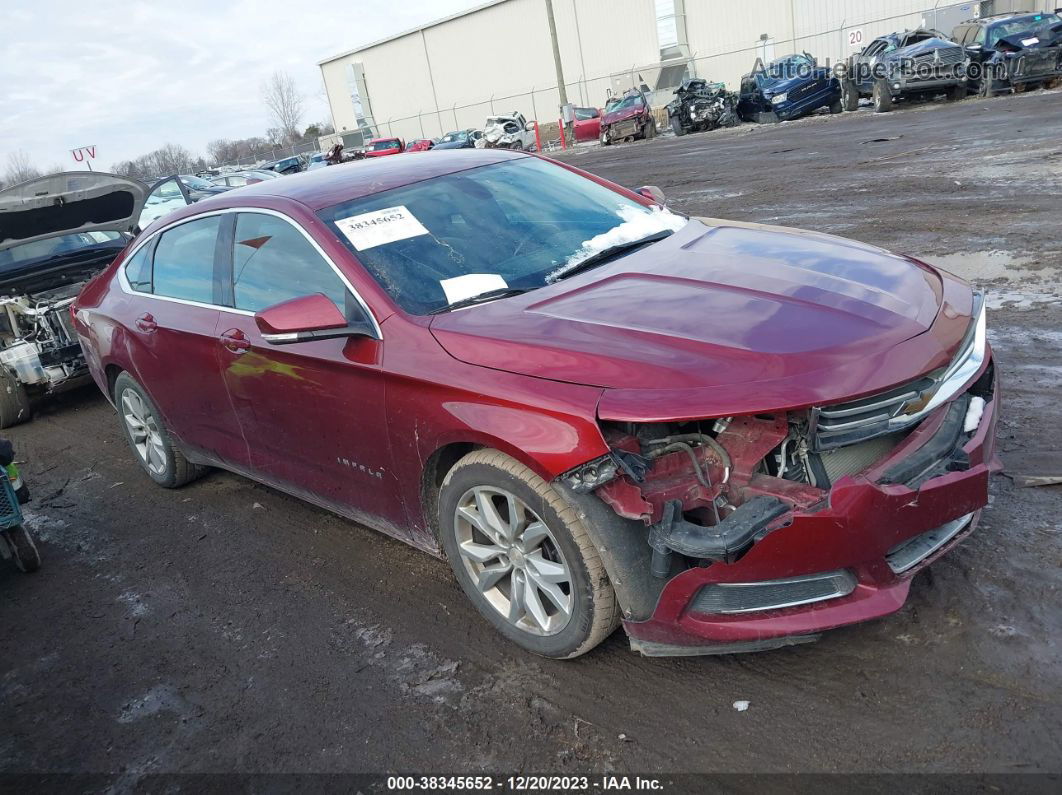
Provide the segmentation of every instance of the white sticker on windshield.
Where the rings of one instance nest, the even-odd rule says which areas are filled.
[[[467,274],[461,276],[440,280],[440,284],[445,294],[448,304],[452,304],[458,301],[478,295],[496,289],[503,289],[508,286],[504,279],[498,274]]]
[[[1040,41],[1038,37],[1032,37],[1025,39],[1021,40],[1022,45],[1026,47],[1036,44]]]
[[[336,219],[335,223],[355,248],[359,251],[429,233],[428,231],[405,206],[397,206],[381,210],[340,219]]]

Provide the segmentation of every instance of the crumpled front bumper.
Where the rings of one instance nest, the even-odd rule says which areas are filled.
[[[951,549],[976,528],[981,510],[988,502],[989,474],[1002,468],[993,451],[1000,395],[996,385],[973,435],[962,447],[969,457],[969,469],[949,472],[927,480],[917,488],[879,482],[886,470],[927,442],[940,427],[949,404],[942,405],[887,457],[862,474],[843,478],[834,485],[827,508],[813,513],[795,513],[792,524],[768,534],[735,563],[688,569],[667,582],[649,620],[623,622],[634,649],[644,654],[661,656],[752,651],[814,640],[822,631],[884,616],[898,610],[905,603],[913,575]],[[846,595],[799,606],[753,612],[713,614],[698,612],[693,604],[704,587],[719,583],[751,583],[846,570],[857,579],[854,589]],[[889,565],[888,554],[908,540],[970,514],[970,522],[945,543],[897,575]]]

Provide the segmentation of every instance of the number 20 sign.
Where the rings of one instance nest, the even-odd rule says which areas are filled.
[[[862,47],[863,45],[864,38],[862,29],[852,29],[848,31],[848,45],[851,47]]]

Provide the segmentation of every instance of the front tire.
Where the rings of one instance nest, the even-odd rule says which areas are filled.
[[[859,93],[854,81],[846,79],[842,81],[842,91],[841,102],[844,111],[853,112],[858,110],[859,102]]]
[[[608,134],[608,132],[603,130],[600,134],[600,142],[602,146],[608,146],[611,144],[611,140]]]
[[[0,366],[0,428],[8,428],[26,421],[32,418],[32,408],[28,394],[25,387],[6,367]]]
[[[829,106],[829,113],[834,115],[842,113],[844,109],[843,106],[842,100],[839,98],[832,102]]]
[[[967,89],[965,83],[960,83],[950,89],[947,95],[947,100],[954,102],[960,101],[966,98],[967,94]]]
[[[873,97],[874,109],[876,113],[882,113],[890,111],[893,105],[893,99],[886,80],[879,80],[875,82],[873,89]]]
[[[178,488],[205,474],[206,468],[189,462],[176,446],[156,406],[140,385],[127,373],[123,372],[117,377],[114,387],[114,402],[118,409],[127,441],[137,461],[148,476],[156,483],[165,488]]]
[[[439,526],[442,546],[459,583],[480,614],[503,635],[531,653],[555,659],[570,659],[585,653],[605,639],[617,627],[620,615],[615,594],[602,563],[577,513],[550,485],[524,465],[499,451],[484,449],[467,454],[447,473],[439,496]]]
[[[670,125],[675,135],[679,137],[686,135],[686,130],[683,126],[680,119],[676,116],[670,118]]]
[[[645,126],[643,129],[643,138],[646,140],[650,140],[654,138],[656,134],[656,125],[655,120],[651,119]]]

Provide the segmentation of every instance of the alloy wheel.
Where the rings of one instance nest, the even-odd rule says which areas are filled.
[[[458,502],[455,513],[454,530],[461,559],[472,582],[487,602],[511,625],[531,634],[543,636],[554,635],[562,631],[570,621],[574,605],[572,573],[560,550],[558,543],[544,521],[523,501],[504,489],[481,486],[468,489]]]
[[[157,422],[141,395],[128,387],[121,394],[122,415],[134,447],[151,474],[162,476],[166,470],[165,448]]]

